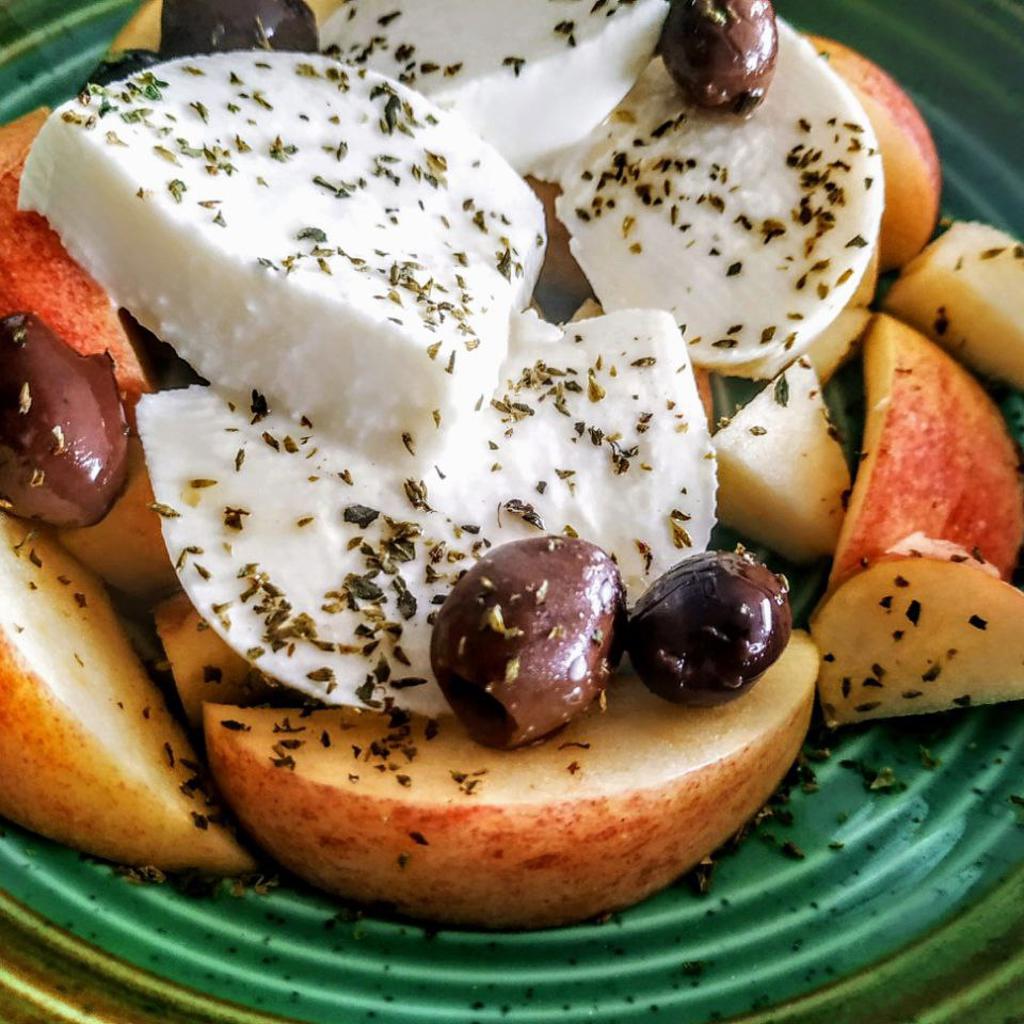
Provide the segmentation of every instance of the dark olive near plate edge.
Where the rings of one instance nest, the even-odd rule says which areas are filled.
[[[102,60],[90,74],[85,85],[106,86],[145,71],[157,64],[161,63],[163,59],[158,53],[148,50],[133,49],[122,51]]]
[[[619,571],[609,556],[591,543],[555,537],[541,537],[497,546],[457,583],[437,616],[432,638],[431,655],[433,670],[448,701],[474,739],[491,747],[510,748],[540,740],[584,711],[605,686],[618,656],[618,634],[624,622],[625,598]]]
[[[318,52],[319,36],[315,15],[303,0],[164,0],[161,17],[161,35],[160,54],[163,59],[233,50],[264,49],[301,52]]]
[[[638,602],[630,618],[626,641],[632,664],[648,689],[673,703],[695,706],[711,706],[727,702],[746,692],[785,651],[793,627],[786,582],[748,555],[728,552],[707,552],[683,561],[657,580]]]
[[[0,507],[16,515],[40,520],[54,526],[86,526],[102,519],[122,489],[126,477],[127,428],[110,357],[106,355],[80,356],[34,315],[17,314],[0,320]]]
[[[771,0],[674,0],[667,16],[658,48],[669,73],[688,99],[700,107],[725,109],[737,114],[748,114],[763,101],[775,72],[778,47],[778,33],[775,13]]]

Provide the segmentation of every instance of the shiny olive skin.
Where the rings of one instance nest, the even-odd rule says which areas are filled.
[[[771,0],[673,0],[658,47],[666,67],[675,82],[693,103],[703,108],[724,109],[740,115],[748,114],[763,102],[775,72],[778,49],[778,32],[775,12]]]
[[[61,340],[47,325],[33,315],[19,314],[0,319],[0,509],[60,527],[92,525],[104,517],[124,486],[127,462],[127,428],[115,378],[113,362],[108,355],[81,356]]]
[[[619,634],[625,618],[624,590],[617,567],[607,554],[585,541],[555,537],[539,537],[498,546],[466,573],[453,589],[436,618],[431,647],[432,668],[444,694],[471,736],[485,746],[507,749],[539,741],[583,712],[604,688],[620,653]]]
[[[319,52],[319,35],[315,15],[303,0],[164,0],[161,17],[161,57],[166,60],[176,57],[239,50],[272,49],[276,51]]]
[[[106,86],[123,80],[145,71],[164,60],[159,54],[153,51],[136,49],[123,51],[101,61],[86,80],[86,85]]]
[[[656,581],[640,599],[630,617],[625,643],[633,665],[645,685],[658,696],[674,703],[692,706],[711,706],[725,703],[745,693],[784,652],[793,626],[786,581],[748,555],[726,552],[708,552],[681,562]]]

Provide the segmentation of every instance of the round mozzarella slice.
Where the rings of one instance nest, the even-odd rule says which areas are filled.
[[[261,52],[220,54],[174,61],[69,102],[52,114],[32,148],[21,183],[21,205],[45,215],[73,256],[109,293],[216,385],[246,393],[255,386],[292,412],[331,427],[369,454],[382,457],[411,432],[424,448],[436,436],[435,419],[446,420],[495,384],[506,352],[510,315],[528,305],[544,253],[544,213],[531,191],[496,152],[456,119],[398,83],[322,56]]]
[[[436,0],[346,0],[320,30],[323,45],[337,47],[343,58],[384,72],[431,97],[441,107],[459,112],[482,136],[492,142],[519,172],[543,175],[555,154],[580,140],[616,105],[634,84],[654,52],[668,7],[663,0]]]
[[[879,233],[884,197],[883,170],[876,139],[860,103],[812,46],[782,21],[777,72],[765,103],[746,120],[688,106],[659,59],[652,63],[629,96],[577,150],[563,171],[557,214],[572,234],[571,248],[606,311],[642,306],[668,309],[682,329],[695,364],[749,376],[767,376],[802,353],[848,303],[867,267]]]

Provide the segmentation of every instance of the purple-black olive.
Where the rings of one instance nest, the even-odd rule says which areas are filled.
[[[724,108],[741,115],[751,112],[764,100],[775,72],[778,49],[778,32],[775,12],[771,0],[674,0],[665,23],[659,46],[666,67],[673,79],[692,102],[703,108]]]
[[[315,14],[303,0],[164,0],[161,17],[161,34],[160,55],[166,60],[176,57],[237,50],[268,49],[299,52],[319,52],[319,36]]]
[[[106,86],[133,76],[145,71],[164,60],[155,51],[134,49],[120,52],[102,60],[87,78],[86,85]]]
[[[625,617],[624,590],[616,564],[602,550],[584,541],[554,537],[540,537],[498,546],[463,576],[440,609],[432,635],[431,656],[433,671],[448,701],[473,738],[488,747],[511,748],[534,742],[560,728],[585,710],[605,686],[621,651],[619,633]]]
[[[746,692],[783,653],[791,635],[792,618],[786,581],[747,554],[710,551],[681,562],[657,580],[641,598],[630,616],[626,642],[632,664],[645,685],[658,696],[674,703],[695,706],[710,706],[727,702]]]
[[[126,474],[127,428],[110,357],[106,355],[80,356],[34,315],[19,314],[0,319],[0,509],[60,527],[92,525],[104,517],[123,487]]]

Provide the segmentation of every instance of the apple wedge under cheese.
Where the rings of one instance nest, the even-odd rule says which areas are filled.
[[[968,564],[925,558],[906,558],[880,562],[850,579],[829,596],[812,621],[812,634],[822,653],[819,693],[827,721],[833,725],[886,717],[926,713],[973,705],[1024,699],[1024,594],[1013,586]]]
[[[93,526],[60,530],[59,540],[81,563],[101,577],[110,586],[140,600],[151,601],[175,589],[177,579],[161,535],[160,518],[152,507],[154,499],[141,442],[136,438],[128,438],[128,476],[124,490],[103,520]]]
[[[161,603],[154,611],[155,625],[169,663],[177,692],[189,724],[201,728],[204,703],[209,702],[239,704],[252,704],[266,701],[274,689],[241,657],[229,648],[201,617],[184,594],[178,594]]]
[[[445,435],[442,450],[423,458],[412,439],[396,463],[373,462],[349,446],[258,401],[228,400],[203,387],[152,395],[140,407],[140,426],[168,549],[185,589],[201,615],[238,654],[276,681],[331,703],[375,704],[387,698],[410,710],[437,715],[448,708],[430,674],[429,646],[433,614],[459,576],[493,545],[545,532],[582,536],[613,554],[634,596],[684,555],[705,550],[714,524],[715,459],[693,375],[672,318],[658,311],[631,311],[568,326],[565,333],[525,316],[514,333],[502,388]]]
[[[0,816],[90,854],[131,865],[153,865],[166,870],[197,869],[213,873],[236,874],[253,869],[253,862],[221,823],[219,806],[210,799],[196,756],[131,646],[100,583],[45,533],[0,513]]]
[[[444,424],[495,388],[507,345],[509,317],[527,306],[544,256],[544,212],[527,185],[462,122],[401,85],[317,55],[243,52],[176,60],[99,92],[87,92],[53,113],[32,148],[21,183],[21,206],[44,214],[72,254],[113,298],[217,386],[245,393],[256,387],[293,413],[333,429],[367,454],[391,459],[410,433],[424,452]]]
[[[572,235],[572,251],[607,312],[629,306],[668,309],[682,326],[694,363],[728,372],[739,366],[749,376],[774,377],[780,356],[798,357],[849,302],[869,265],[878,237],[884,197],[883,171],[873,131],[856,97],[806,41],[780,20],[778,68],[764,104],[745,121],[688,106],[660,60],[653,62],[625,101],[578,148],[560,176],[563,190],[555,208]]]
[[[665,885],[737,831],[770,795],[800,749],[810,716],[819,655],[805,634],[797,632],[782,657],[745,697],[721,707],[697,709],[673,706],[648,693],[634,677],[611,684],[606,713],[594,707],[547,743],[515,751],[495,751],[475,744],[454,718],[435,723],[401,714],[390,716],[345,709],[310,713],[207,705],[205,719],[208,752],[217,783],[250,834],[285,867],[321,888],[365,903],[388,903],[403,913],[439,922],[511,929],[567,924],[634,903]]]

